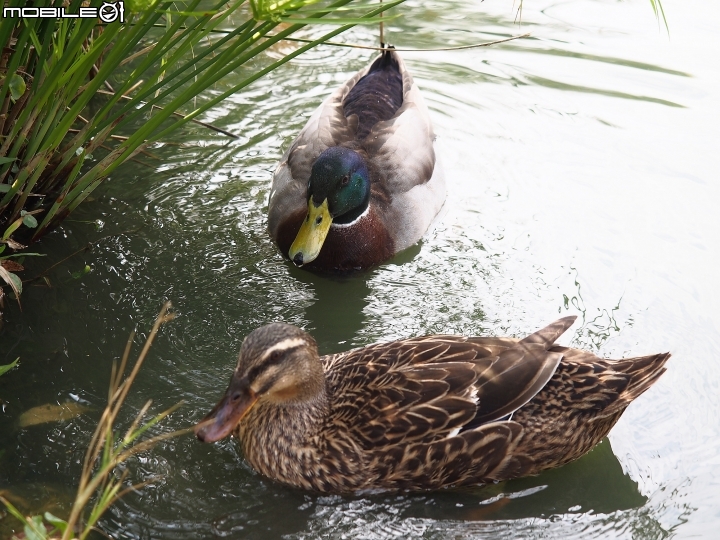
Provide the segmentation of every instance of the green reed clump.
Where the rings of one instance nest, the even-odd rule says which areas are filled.
[[[192,431],[192,427],[182,430],[157,435],[141,441],[142,436],[176,409],[180,403],[142,423],[152,401],[148,401],[123,435],[115,431],[114,425],[118,414],[161,326],[175,317],[169,311],[171,305],[168,301],[161,310],[148,337],[129,374],[124,378],[135,333],[130,334],[120,365],[113,364],[107,404],[89,444],[85,457],[77,493],[67,521],[46,512],[43,516],[24,516],[7,500],[0,495],[0,500],[13,515],[24,523],[24,533],[29,540],[46,540],[52,538],[67,540],[74,538],[84,540],[95,527],[102,514],[118,499],[128,492],[139,488],[150,482],[128,486],[124,485],[127,471],[118,476],[113,474],[117,466],[136,454],[148,450],[161,441]]]

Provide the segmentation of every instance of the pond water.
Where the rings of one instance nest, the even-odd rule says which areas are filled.
[[[566,313],[580,317],[563,341],[612,357],[672,351],[667,374],[629,408],[605,442],[579,461],[537,477],[453,492],[355,497],[320,496],[282,487],[252,472],[232,439],[205,446],[189,436],[166,442],[128,464],[129,480],[159,479],[156,483],[124,498],[100,522],[113,538],[593,538],[711,537],[720,525],[719,292],[716,264],[720,259],[720,189],[717,158],[720,124],[719,4],[692,0],[664,0],[671,36],[657,25],[648,0],[525,0],[519,26],[510,2],[410,1],[387,31],[397,47],[429,48],[469,44],[529,32],[533,36],[491,48],[403,54],[430,107],[448,180],[448,200],[439,220],[421,243],[379,268],[348,278],[320,277],[294,267],[280,257],[265,233],[269,183],[277,160],[323,97],[375,56],[371,51],[324,46],[305,55],[226,102],[205,119],[242,135],[235,141],[194,126],[164,146],[122,168],[58,230],[38,247],[49,256],[28,261],[27,278],[62,260],[22,295],[22,311],[10,302],[0,337],[0,365],[21,357],[20,367],[0,378],[0,488],[29,512],[49,508],[60,514],[74,494],[83,453],[106,398],[111,363],[121,355],[128,334],[137,326],[141,343],[164,299],[171,299],[179,317],[161,331],[120,418],[125,426],[149,397],[157,412],[183,399],[185,404],[162,429],[182,428],[201,419],[224,390],[244,335],[262,324],[281,319],[310,329],[325,354],[382,340],[434,332],[522,336]],[[68,421],[17,428],[17,417],[34,406],[71,401],[93,409]],[[376,28],[357,28],[343,38],[350,43],[376,44]],[[0,519],[0,537],[9,534],[11,518]]]

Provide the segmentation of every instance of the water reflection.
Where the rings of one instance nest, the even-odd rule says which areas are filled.
[[[368,280],[373,271],[350,276],[334,276],[316,275],[300,268],[290,267],[290,275],[299,281],[310,286],[314,294],[314,300],[305,308],[306,330],[311,333],[318,344],[321,355],[350,349],[349,345],[364,326],[366,318],[365,309],[368,304],[371,291]],[[288,266],[293,266],[288,262]]]
[[[289,262],[285,262],[289,268],[289,275],[304,284],[309,285],[314,293],[314,298],[305,309],[306,330],[312,334],[318,344],[321,354],[328,354],[347,350],[359,344],[368,344],[363,338],[363,332],[367,327],[369,314],[367,308],[375,299],[373,293],[378,290],[373,286],[379,275],[380,269],[376,268],[363,272],[344,276],[315,274],[296,267]],[[421,244],[417,244],[397,255],[383,267],[388,268],[398,267],[415,259],[421,251]],[[386,314],[391,317],[393,312]]]

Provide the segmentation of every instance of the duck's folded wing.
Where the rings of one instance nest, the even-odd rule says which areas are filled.
[[[396,56],[403,79],[403,103],[392,119],[377,122],[363,142],[372,169],[376,171],[377,184],[384,193],[383,199],[388,201],[383,214],[388,229],[392,231],[396,251],[401,251],[418,241],[427,230],[444,203],[446,196],[445,180],[435,149],[435,137],[426,105],[418,88],[400,57]]]
[[[478,352],[462,341],[430,344],[415,340],[406,340],[387,344],[370,346],[341,355],[326,363],[326,373],[330,398],[330,421],[367,451],[413,442],[429,442],[447,437],[458,431],[477,414],[473,386],[477,376],[474,360]],[[423,360],[437,354],[448,355],[447,360],[441,363]]]
[[[403,104],[391,119],[378,122],[363,143],[370,160],[378,171],[384,184],[392,194],[404,193],[416,186],[428,183],[433,175],[436,163],[434,144],[435,137],[427,108],[421,93],[399,55],[395,55],[403,78]]]
[[[427,443],[459,435],[506,416],[531,400],[552,376],[562,357],[561,353],[547,351],[542,344],[515,344],[495,357],[488,348],[460,336],[429,336],[359,349],[325,360],[331,398],[331,422],[342,427],[343,432],[351,434],[361,446],[368,450],[400,444]]]
[[[560,319],[517,342],[506,340],[504,344],[499,343],[497,338],[472,338],[473,342],[486,348],[497,356],[490,367],[480,374],[476,383],[478,402],[477,416],[463,429],[468,430],[499,419],[511,414],[531,400],[551,379],[563,357],[563,353],[551,350],[555,342],[575,321],[575,316]]]

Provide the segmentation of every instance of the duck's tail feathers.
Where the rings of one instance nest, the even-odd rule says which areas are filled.
[[[660,353],[658,354],[633,358],[619,361],[615,368],[624,372],[631,377],[629,382],[623,394],[628,401],[632,401],[638,397],[655,383],[660,376],[666,371],[665,364],[670,357],[670,353]],[[624,365],[628,366],[623,369]]]
[[[381,55],[374,61],[369,71],[370,72],[384,70],[392,67],[395,71],[399,72],[398,54],[394,50],[394,46],[388,46],[388,48],[382,51]]]
[[[618,399],[603,411],[602,417],[606,417],[617,412],[624,410],[630,403],[636,399],[653,385],[666,370],[665,364],[670,357],[670,353],[661,353],[657,354],[620,360],[613,362],[612,367],[616,372],[620,372],[630,377],[625,389],[621,393]]]

